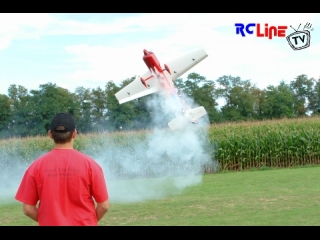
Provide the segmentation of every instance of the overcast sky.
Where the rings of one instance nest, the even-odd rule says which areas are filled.
[[[228,14],[206,13],[196,14],[184,13],[138,14],[115,14],[111,13],[99,14],[72,13],[68,14],[24,13],[0,13],[0,94],[7,94],[8,89],[11,84],[21,85],[29,90],[38,90],[40,85],[50,82],[74,92],[76,87],[95,88],[100,87],[104,89],[107,82],[111,80],[118,84],[123,80],[145,73],[147,69],[142,59],[143,49],[152,50],[156,55],[161,64],[174,59],[197,49],[202,48],[208,53],[208,57],[181,77],[185,79],[189,73],[196,72],[208,79],[214,81],[224,75],[238,76],[243,80],[249,80],[262,89],[269,85],[278,85],[282,79],[288,83],[301,74],[305,74],[310,78],[320,79],[320,14],[301,13],[289,14],[276,13],[272,14],[247,14],[237,13]],[[251,23],[260,24],[262,34],[266,23],[270,26],[287,26],[285,36],[300,30],[308,23],[311,38],[309,47],[294,51],[285,37],[274,37],[270,39],[256,36],[257,27],[249,28],[255,32],[244,37],[236,34],[235,23]]]

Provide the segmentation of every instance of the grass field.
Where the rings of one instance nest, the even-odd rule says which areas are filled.
[[[320,166],[307,166],[298,168],[289,168],[259,171],[224,172],[204,175],[200,184],[188,187],[178,194],[173,194],[161,199],[125,204],[113,203],[111,200],[110,209],[106,216],[100,221],[99,225],[104,226],[195,226],[203,225],[218,226],[320,226],[319,218],[320,208]],[[22,205],[18,203],[11,203],[0,206],[0,226],[6,226],[10,225],[19,226],[24,225],[29,226],[38,224],[22,214]],[[142,180],[129,180],[133,182]]]

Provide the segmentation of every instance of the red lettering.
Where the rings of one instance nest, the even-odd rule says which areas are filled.
[[[287,28],[287,26],[278,26],[278,37],[285,37],[285,31]]]
[[[275,26],[271,26],[269,29],[269,39],[272,39],[272,35],[275,36],[277,36],[277,28]],[[272,32],[273,29],[273,34]]]
[[[257,37],[264,37],[264,34],[260,33],[260,24],[257,24]]]
[[[265,36],[268,37],[268,24],[265,24]]]
[[[265,24],[265,26],[264,33],[260,28],[260,24],[256,24],[256,28],[257,34],[256,32],[257,37],[269,37],[267,38],[271,39],[275,36],[282,37],[286,37],[286,35],[285,30],[289,27],[285,26],[277,26],[279,27],[274,26],[268,27],[268,24]],[[248,30],[247,31],[248,33]]]

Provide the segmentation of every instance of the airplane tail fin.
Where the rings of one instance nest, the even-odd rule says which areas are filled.
[[[168,125],[171,130],[182,129],[187,127],[190,122],[193,123],[197,123],[198,121],[198,119],[207,114],[207,113],[204,107],[202,106],[196,108],[190,109],[184,112],[184,116],[182,116],[182,115],[175,118],[168,123]]]
[[[187,119],[192,122],[197,122],[198,119],[207,114],[206,110],[204,110],[206,109],[202,106],[199,107],[187,110],[184,114]]]
[[[186,128],[189,123],[185,117],[181,115],[180,115],[169,122],[168,125],[171,131],[175,130],[182,129]]]

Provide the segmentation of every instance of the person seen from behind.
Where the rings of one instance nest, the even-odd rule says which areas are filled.
[[[25,215],[37,222],[39,226],[97,226],[99,221],[107,212],[109,208],[109,197],[107,187],[102,168],[90,157],[78,151],[73,148],[74,140],[77,135],[76,125],[73,116],[68,113],[57,113],[52,120],[48,135],[54,142],[54,148],[34,161],[26,170],[16,194],[15,199],[23,203],[23,211]]]

